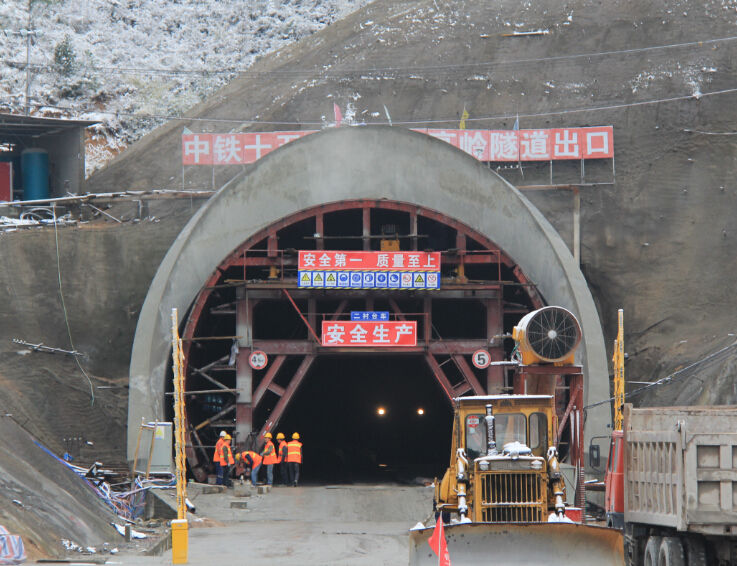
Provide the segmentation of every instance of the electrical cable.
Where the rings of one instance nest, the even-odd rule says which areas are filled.
[[[544,112],[504,114],[487,116],[475,118],[467,118],[465,122],[476,122],[509,120],[513,118],[535,118],[579,113],[607,111],[649,105],[689,100],[698,100],[709,97],[737,93],[737,88],[730,88],[717,91],[633,102]],[[36,103],[30,105],[37,108],[45,107],[81,113],[85,112],[115,116],[126,116],[134,118],[192,122],[227,123],[296,126],[324,126],[326,122],[322,121],[271,121],[243,118],[238,119],[189,117],[170,115],[146,114],[92,110],[65,107]],[[458,117],[438,119],[406,120],[403,121],[392,120],[392,125],[418,126],[424,124],[445,124],[458,122]],[[366,125],[390,125],[388,121],[376,121]],[[5,96],[4,100],[12,100]]]
[[[186,75],[211,76],[215,75],[294,76],[312,75],[317,72],[323,78],[343,78],[343,75],[362,73],[368,74],[388,72],[407,72],[440,71],[509,65],[517,65],[610,56],[638,54],[652,51],[693,47],[699,47],[737,40],[737,36],[727,36],[719,38],[625,49],[531,58],[515,59],[504,61],[484,61],[469,63],[454,63],[434,65],[394,66],[339,69],[329,72],[319,68],[289,71],[270,70],[262,71],[235,68],[212,70],[180,69],[149,67],[128,67],[83,65],[79,68],[97,71],[117,71],[123,73],[137,72],[177,76]],[[25,68],[25,62],[8,59],[3,59],[3,63]],[[55,70],[54,65],[30,64],[33,69]]]
[[[59,247],[58,230],[56,212],[56,205],[54,202],[52,209],[54,229],[56,249],[57,268],[59,292],[62,307],[70,344],[72,351],[76,351],[73,341],[68,315],[62,288],[62,284]],[[93,385],[91,379],[82,366],[78,356],[73,356],[78,367],[87,380],[90,388],[91,402],[91,406],[94,406],[94,402],[95,398]]]
[[[703,364],[712,363],[721,359],[717,357],[723,356],[731,350],[737,347],[737,340],[731,344],[679,370],[653,382],[629,392],[625,393],[625,398],[629,398],[654,387],[671,383],[683,377],[691,370]],[[615,401],[615,396],[586,406],[583,409],[586,410]]]

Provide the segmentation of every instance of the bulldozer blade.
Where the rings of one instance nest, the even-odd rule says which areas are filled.
[[[450,560],[453,566],[517,566],[624,566],[624,561],[622,533],[618,530],[572,523],[535,523],[523,524],[468,523],[444,526]],[[427,542],[435,528],[433,527],[410,531],[409,566],[436,566],[439,560]]]

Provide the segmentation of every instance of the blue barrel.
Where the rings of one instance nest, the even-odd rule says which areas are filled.
[[[21,164],[23,183],[23,200],[28,200],[47,199],[49,196],[49,159],[48,152],[43,149],[27,149],[22,152],[21,157]]]

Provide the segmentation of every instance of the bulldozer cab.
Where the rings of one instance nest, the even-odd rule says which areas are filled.
[[[455,455],[458,447],[463,448],[470,462],[487,454],[488,440],[485,419],[486,405],[491,404],[494,412],[496,433],[496,445],[500,451],[507,445],[514,443],[523,444],[530,448],[533,456],[544,457],[552,439],[555,416],[554,405],[552,396],[542,395],[506,395],[504,396],[481,396],[460,398],[456,399],[456,413],[455,417],[452,454]],[[456,459],[451,456],[451,468]]]

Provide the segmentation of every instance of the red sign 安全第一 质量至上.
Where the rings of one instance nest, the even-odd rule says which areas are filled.
[[[298,271],[320,270],[389,271],[440,271],[440,252],[383,252],[361,251],[311,251],[299,250]]]

